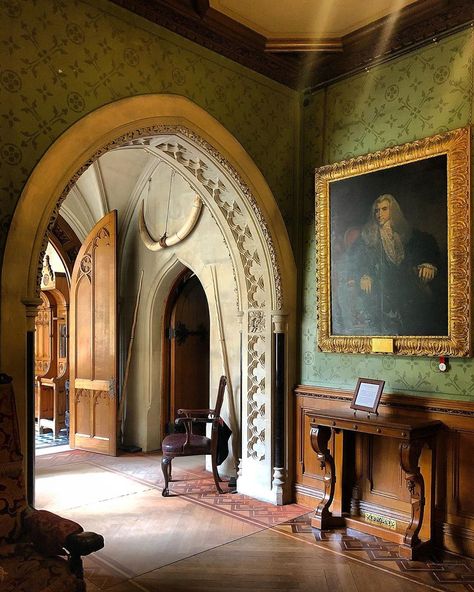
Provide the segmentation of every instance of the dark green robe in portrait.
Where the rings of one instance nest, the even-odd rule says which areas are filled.
[[[373,246],[368,244],[361,235],[340,259],[332,274],[333,297],[332,302],[332,328],[335,335],[379,335],[383,336],[410,335],[447,335],[447,311],[446,266],[442,260],[436,240],[432,235],[414,229],[404,247],[404,259],[397,265],[387,257],[380,236]],[[424,263],[432,264],[437,270],[435,278],[429,282],[423,282],[418,275],[418,266]],[[372,279],[372,287],[369,294],[360,289],[360,279],[365,275]]]

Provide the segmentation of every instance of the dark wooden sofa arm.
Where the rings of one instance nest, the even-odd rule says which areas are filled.
[[[70,570],[78,577],[83,578],[82,562],[81,557],[103,548],[104,542],[103,536],[92,532],[84,532],[82,526],[75,522],[45,510],[38,510],[28,507],[24,519],[25,534],[40,553],[47,556],[64,555],[69,555]]]
[[[92,532],[82,531],[84,532],[69,535],[65,543],[65,547],[72,555],[85,556],[104,548],[104,539],[102,535]]]
[[[66,547],[70,554],[69,563],[71,571],[77,576],[81,578],[83,577],[83,572],[82,557],[99,550],[104,547],[104,540],[103,536],[93,532],[84,532],[69,535],[66,541]]]

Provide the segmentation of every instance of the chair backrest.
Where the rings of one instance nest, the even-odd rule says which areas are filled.
[[[14,394],[10,378],[4,374],[0,374],[0,509],[0,544],[14,542],[20,535],[22,520],[22,514],[27,507],[26,496],[23,475],[23,459],[21,450]]]
[[[220,414],[223,402],[225,389],[227,382],[227,378],[223,375],[220,379],[219,384],[215,407],[214,410],[214,416],[216,417],[220,416]]]

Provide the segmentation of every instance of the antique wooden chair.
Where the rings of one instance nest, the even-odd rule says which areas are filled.
[[[225,376],[221,376],[219,384],[216,402],[214,409],[178,409],[178,418],[174,421],[178,425],[184,425],[185,433],[174,433],[166,436],[162,442],[162,469],[165,482],[162,496],[169,496],[169,490],[168,485],[171,480],[171,467],[172,459],[176,457],[199,455],[211,455],[212,471],[215,484],[218,493],[224,493],[219,484],[222,480],[219,476],[217,468],[217,451],[219,427],[221,420],[220,414],[227,380]],[[204,435],[193,434],[193,425],[199,423],[212,423],[210,439]]]
[[[44,510],[36,510],[27,505],[23,475],[23,457],[21,451],[14,395],[10,378],[0,373],[0,591],[8,592],[85,592],[85,587],[81,556],[87,555],[102,548],[104,544],[103,536],[90,532],[85,532],[79,524]]]

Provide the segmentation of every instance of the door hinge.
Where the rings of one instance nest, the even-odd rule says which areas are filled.
[[[207,335],[207,331],[204,325],[202,324],[199,325],[196,330],[189,330],[184,323],[177,321],[175,328],[167,328],[167,336],[169,340],[176,339],[177,345],[183,345],[189,336],[199,336],[202,342],[204,341]]]

